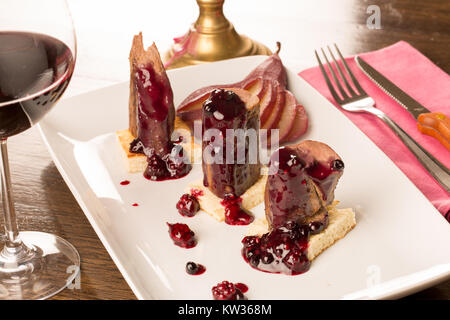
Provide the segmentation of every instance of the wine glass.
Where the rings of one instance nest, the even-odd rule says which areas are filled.
[[[5,230],[4,246],[0,253],[0,299],[45,299],[59,292],[72,283],[79,273],[80,259],[78,252],[69,242],[55,235],[32,231],[19,233],[17,224],[12,192],[7,150],[7,138],[18,134],[34,125],[53,107],[64,92],[71,78],[74,69],[76,57],[76,40],[73,24],[67,3],[63,0],[2,0],[0,4],[0,146],[2,162],[1,175],[2,196]]]

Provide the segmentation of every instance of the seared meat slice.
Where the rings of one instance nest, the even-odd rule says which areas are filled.
[[[202,165],[204,177],[204,184],[217,196],[224,199],[226,195],[240,196],[260,178],[260,166],[258,154],[259,148],[259,99],[246,90],[235,88],[228,89],[215,89],[203,105],[202,115],[203,133],[203,140],[202,144],[203,158]]]
[[[287,221],[292,221],[307,224],[315,221],[327,225],[327,216],[326,207],[334,200],[334,190],[340,177],[343,173],[344,165],[340,157],[327,145],[319,142],[308,140],[298,144],[281,148],[271,156],[269,175],[265,191],[265,205],[266,217],[272,229],[284,225]]]

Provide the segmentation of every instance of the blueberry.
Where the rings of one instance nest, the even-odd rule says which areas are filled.
[[[333,169],[338,171],[343,170],[345,166],[344,165],[343,161],[338,159],[333,161],[332,166]]]
[[[294,221],[288,221],[285,225],[285,226],[288,230],[292,230],[298,228],[298,224]]]
[[[260,260],[260,259],[259,255],[254,255],[250,257],[249,262],[253,267],[257,268],[259,264]]]
[[[282,249],[277,249],[274,251],[276,256],[279,258],[281,258],[284,252],[284,250]]]
[[[192,275],[197,273],[199,268],[199,267],[196,263],[192,262],[188,262],[186,265],[186,271],[187,273]]]
[[[255,246],[259,244],[259,238],[255,236],[246,236],[242,241],[245,247],[251,247]]]
[[[274,260],[274,259],[273,255],[267,252],[266,251],[263,255],[262,253],[261,262],[264,264],[269,264],[273,262]]]

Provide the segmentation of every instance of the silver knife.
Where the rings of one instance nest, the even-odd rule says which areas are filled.
[[[358,65],[363,72],[379,87],[396,101],[404,108],[408,111],[417,119],[420,114],[425,113],[430,113],[430,111],[422,105],[399,88],[393,83],[376,70],[361,58],[357,56],[355,59]]]
[[[395,100],[404,108],[408,111],[417,119],[422,114],[431,112],[399,88],[371,66],[360,57],[356,56],[355,61],[360,68],[374,83]],[[449,185],[450,187],[450,170],[422,148],[421,152],[425,152],[433,161],[429,161],[422,158],[422,162],[428,170],[441,184],[445,188],[447,192],[450,192]],[[408,148],[417,148],[413,145],[407,144]]]
[[[385,77],[360,57],[356,57],[355,60],[360,68],[375,84],[396,101],[412,115],[417,121],[419,131],[429,135],[436,139],[450,151],[450,138],[448,132],[450,132],[450,118],[441,112],[431,112]]]

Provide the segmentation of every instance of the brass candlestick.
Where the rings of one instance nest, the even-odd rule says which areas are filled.
[[[165,63],[166,68],[171,69],[195,64],[251,55],[270,55],[271,51],[265,46],[245,36],[238,34],[231,23],[225,17],[223,13],[223,8],[224,0],[196,0],[199,7],[199,16],[196,22],[191,25],[190,29],[184,36],[174,39],[174,43],[169,51],[165,54],[163,59]]]

